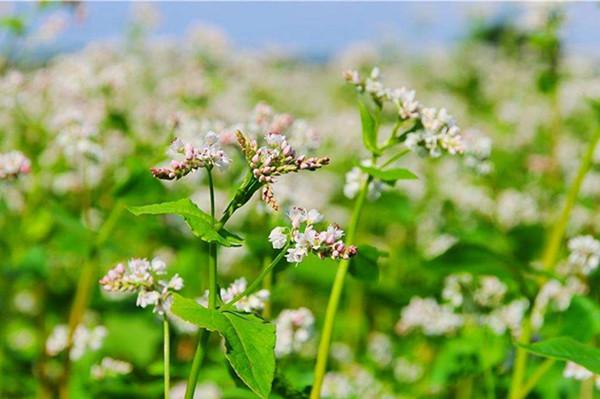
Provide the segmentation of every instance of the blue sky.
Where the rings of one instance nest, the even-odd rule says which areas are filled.
[[[217,3],[163,2],[153,4],[161,14],[161,21],[154,34],[160,36],[181,37],[193,25],[200,22],[217,26],[226,32],[236,47],[245,48],[256,48],[276,46],[305,55],[328,55],[358,41],[394,40],[411,49],[428,49],[455,44],[465,33],[473,14],[503,15],[518,19],[526,7],[521,3],[495,3],[405,2],[401,3],[381,2],[292,2],[223,2]],[[86,11],[85,19],[72,25],[58,38],[57,47],[70,49],[78,48],[96,39],[117,39],[122,37],[131,18],[133,4],[124,2],[85,3]],[[594,3],[570,3],[565,5],[567,20],[563,33],[569,51],[600,55],[600,25],[600,7]],[[20,3],[15,6],[19,12],[28,12],[33,5]]]

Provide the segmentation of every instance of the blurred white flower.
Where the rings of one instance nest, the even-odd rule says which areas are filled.
[[[275,353],[277,357],[282,357],[287,356],[293,353],[300,353],[308,341],[313,337],[314,331],[314,317],[311,311],[306,308],[301,308],[297,309],[286,309],[281,312],[275,320],[276,330],[276,338]]]

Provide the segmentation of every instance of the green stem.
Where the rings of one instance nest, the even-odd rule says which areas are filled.
[[[208,343],[209,333],[207,330],[202,329],[199,333],[198,339],[198,343],[192,364],[186,387],[185,399],[193,399],[194,395],[195,388],[198,380],[200,368],[202,364]]]
[[[397,160],[401,158],[405,155],[411,151],[409,149],[405,149],[393,156],[382,164],[380,167],[382,169],[388,166]]]
[[[262,287],[270,293],[272,292],[273,278],[273,271],[267,273],[263,281]],[[269,298],[264,302],[264,306],[262,314],[263,318],[267,319],[267,320],[271,318],[272,314],[272,308],[271,299]],[[270,256],[268,256],[263,259],[263,267],[267,267],[272,261]]]
[[[600,138],[600,128],[595,133],[587,148],[580,165],[575,178],[568,191],[566,200],[558,219],[551,231],[548,242],[542,257],[542,265],[545,271],[551,272],[555,266],[558,258],[560,247],[564,237],[571,212],[575,204],[584,179],[592,163],[595,149]],[[519,346],[516,353],[515,366],[512,377],[509,399],[519,399],[521,396],[521,389],[526,369],[528,354],[523,348]],[[531,335],[531,322],[530,317],[526,317],[522,324],[524,325],[523,332],[519,341],[520,343],[527,344]]]
[[[325,375],[336,313],[338,308],[346,274],[350,263],[347,259],[340,261],[330,295],[329,301],[327,306],[323,330],[319,344],[317,358],[314,373],[314,381],[310,396],[310,399],[319,399],[323,381]],[[368,187],[372,179],[370,177],[364,181],[355,203],[347,236],[347,245],[353,245],[361,212],[365,202],[368,191]]]
[[[221,308],[224,311],[233,309],[233,305],[243,298],[251,294],[255,289],[259,287],[264,278],[268,275],[281,260],[286,253],[289,244],[284,246],[272,262],[267,267],[263,269],[259,275],[243,292],[239,294]]]
[[[164,398],[167,399],[169,398],[170,384],[170,341],[169,326],[168,321],[166,315],[163,318],[163,337],[164,343],[163,347],[164,365],[163,364],[164,372]]]
[[[547,359],[542,363],[540,364],[531,376],[527,381],[519,393],[519,398],[525,398],[529,393],[536,385],[539,381],[552,366],[556,363],[556,359]]]
[[[209,334],[208,330],[201,330],[198,334],[198,342],[187,383],[185,395],[185,399],[193,399],[199,375],[201,365],[207,350]],[[208,247],[209,253],[209,291],[208,306],[211,310],[216,308],[218,291],[217,276],[217,248],[215,242],[210,242]],[[207,168],[208,181],[209,187],[210,198],[211,216],[215,224],[215,211],[214,190],[214,186],[211,169]]]
[[[569,219],[570,214],[574,206],[582,184],[585,177],[592,163],[594,152],[600,135],[597,131],[589,144],[573,182],[568,191],[565,204],[558,219],[551,232],[547,247],[543,255],[542,262],[545,271],[549,271],[554,267],[566,229]]]

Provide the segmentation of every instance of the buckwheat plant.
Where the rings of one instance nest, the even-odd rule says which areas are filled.
[[[169,279],[162,279],[166,274],[166,263],[159,258],[155,258],[150,261],[136,258],[128,261],[126,266],[122,263],[118,264],[108,272],[99,282],[104,290],[110,292],[137,293],[136,305],[142,308],[153,306],[153,311],[162,316],[163,321],[164,389],[165,398],[168,397],[170,386],[170,342],[169,323],[166,315],[171,304],[173,293],[183,288],[183,280],[177,273]]]
[[[297,153],[280,131],[267,131],[262,140],[250,138],[238,130],[236,137],[247,166],[247,171],[219,219],[215,218],[216,211],[213,178],[213,170],[225,168],[232,162],[220,146],[220,136],[209,131],[200,147],[176,139],[170,147],[177,157],[166,166],[150,169],[155,178],[166,180],[177,180],[202,169],[207,173],[210,202],[210,213],[205,212],[188,199],[129,208],[136,215],[151,214],[155,215],[172,214],[182,216],[195,236],[208,244],[208,290],[198,299],[187,299],[175,293],[183,285],[177,275],[170,280],[162,280],[158,278],[164,270],[163,265],[136,259],[126,267],[120,264],[101,281],[105,288],[138,293],[138,306],[153,305],[158,313],[168,312],[178,318],[199,327],[197,348],[192,363],[185,393],[185,399],[193,399],[201,366],[208,347],[209,331],[216,331],[225,341],[226,357],[238,377],[259,397],[267,398],[270,393],[275,370],[276,337],[274,325],[256,314],[262,310],[270,292],[260,288],[264,278],[283,260],[297,265],[309,254],[337,260],[348,259],[357,253],[357,248],[343,242],[344,232],[334,223],[319,229],[322,217],[318,211],[292,207],[288,213],[290,226],[275,227],[268,238],[277,254],[252,282],[248,283],[245,277],[240,277],[227,288],[221,288],[217,278],[217,246],[231,247],[242,245],[245,240],[225,229],[226,224],[236,211],[245,205],[258,190],[264,202],[274,210],[280,208],[275,196],[274,186],[278,177],[286,174],[319,169],[329,163],[328,157],[309,157]]]
[[[365,149],[370,153],[370,158],[360,163],[348,173],[344,193],[348,197],[354,199],[354,207],[349,224],[346,240],[347,245],[354,244],[362,210],[367,199],[378,199],[384,184],[394,185],[397,180],[416,179],[415,175],[407,169],[394,166],[401,158],[411,152],[423,157],[437,158],[445,154],[453,155],[462,154],[465,148],[460,132],[455,120],[445,108],[438,109],[424,106],[417,100],[415,91],[404,87],[396,88],[386,87],[382,82],[379,68],[373,68],[369,76],[363,78],[358,71],[351,70],[344,72],[344,79],[356,88],[362,128],[362,138]],[[342,258],[331,290],[317,356],[314,381],[310,397],[316,399],[321,398],[321,390],[325,376],[335,318],[346,275],[350,265],[349,258]],[[387,132],[387,137],[381,141],[383,113],[391,113],[395,122]]]

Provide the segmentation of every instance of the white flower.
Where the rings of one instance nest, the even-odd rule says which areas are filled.
[[[299,228],[302,223],[306,222],[307,218],[307,214],[305,209],[298,207],[292,207],[288,213],[288,216],[291,222],[293,228],[295,229]]]
[[[69,358],[74,361],[79,359],[89,350],[96,351],[100,349],[107,332],[106,328],[102,326],[98,326],[91,328],[81,324],[74,329],[71,347],[69,354]],[[51,356],[55,356],[66,349],[68,342],[68,327],[65,325],[57,325],[46,341],[46,352]]]
[[[570,252],[568,259],[569,266],[575,271],[585,275],[588,275],[596,269],[600,261],[600,242],[589,235],[575,237],[569,240],[568,245]]]
[[[479,286],[474,293],[474,298],[476,302],[482,306],[494,306],[501,302],[508,289],[504,283],[495,276],[484,276],[479,279]]]
[[[408,306],[402,309],[400,319],[396,326],[396,331],[400,334],[404,334],[413,329],[420,328],[427,335],[442,335],[451,333],[463,325],[464,321],[462,316],[454,313],[451,307],[447,305],[440,305],[432,298],[427,298],[413,297]]]
[[[304,247],[300,247],[296,246],[296,247],[288,249],[286,257],[287,262],[292,263],[297,263],[295,264],[301,263],[304,258],[307,254],[308,252],[306,248]]]
[[[17,151],[12,151],[0,154],[0,180],[11,179],[16,178],[20,175],[29,173],[31,168],[29,159],[22,154],[21,152]]]
[[[175,274],[170,280],[167,287],[168,288],[178,291],[182,289],[184,284],[184,282],[182,278],[177,274]]]
[[[570,361],[568,361],[563,372],[563,376],[566,378],[571,378],[577,380],[585,380],[591,378],[594,374],[586,368],[575,363]]]
[[[117,265],[106,274],[99,282],[104,290],[112,292],[138,292],[136,305],[145,308],[150,305],[154,306],[153,311],[159,314],[164,314],[168,309],[170,305],[172,291],[180,291],[183,287],[183,280],[177,273],[168,281],[160,277],[166,274],[166,266],[165,262],[158,258],[154,258],[151,262],[146,259],[133,258],[129,260],[126,267],[121,263]]]
[[[271,242],[274,249],[279,249],[283,248],[286,244],[288,240],[288,236],[286,233],[286,229],[282,227],[275,227],[271,232],[269,235],[269,241]]]
[[[275,322],[276,328],[276,340],[275,353],[277,357],[282,357],[294,353],[298,353],[303,349],[305,344],[312,338],[314,331],[314,317],[311,311],[306,308],[300,308],[298,309],[287,309],[282,311],[277,318]]]
[[[156,291],[148,291],[142,290],[144,291],[140,291],[137,298],[136,305],[145,308],[149,305],[157,305],[159,301],[160,297],[160,293]]]
[[[118,360],[108,357],[104,357],[99,364],[94,364],[91,368],[90,372],[93,379],[97,380],[101,380],[109,377],[129,374],[133,369],[132,364],[124,361]]]

